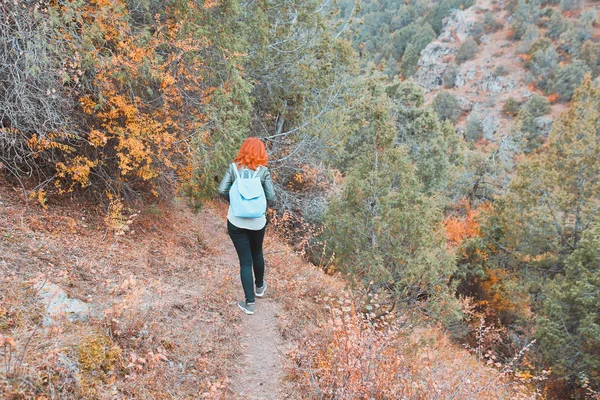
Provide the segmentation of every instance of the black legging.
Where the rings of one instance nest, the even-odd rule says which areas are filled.
[[[255,296],[252,273],[254,270],[255,285],[260,288],[263,284],[264,274],[264,260],[262,246],[265,232],[265,228],[257,231],[240,228],[236,227],[228,221],[227,223],[228,233],[232,240],[240,261],[240,275],[246,302],[251,303],[255,302]]]

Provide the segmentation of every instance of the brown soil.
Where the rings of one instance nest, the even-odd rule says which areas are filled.
[[[66,199],[45,209],[33,202],[26,202],[21,194],[5,182],[0,182],[0,337],[14,338],[16,351],[24,353],[18,379],[9,379],[0,368],[0,398],[18,396],[29,398],[51,393],[61,398],[211,398],[282,398],[280,384],[283,373],[280,345],[284,343],[278,331],[279,306],[276,301],[277,281],[258,304],[255,316],[245,316],[235,304],[242,296],[237,257],[226,231],[223,205],[210,205],[198,214],[193,214],[182,200],[143,209],[131,225],[131,232],[118,237],[106,231],[103,212],[84,202]],[[39,325],[42,310],[32,287],[37,280],[46,280],[60,286],[70,296],[101,307],[106,312],[87,323],[71,324],[65,321],[58,329],[48,329]],[[101,343],[118,350],[114,359],[102,361],[102,380],[94,370],[81,371],[81,347],[88,343]]]

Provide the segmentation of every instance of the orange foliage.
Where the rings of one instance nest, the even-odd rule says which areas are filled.
[[[479,214],[479,209],[473,209],[469,202],[464,200],[459,203],[459,207],[461,211],[462,216],[450,215],[444,220],[443,225],[451,246],[459,246],[465,239],[482,236],[479,222],[477,221],[477,217]],[[486,202],[480,207],[489,207]]]
[[[550,94],[547,98],[550,103],[553,104],[557,102],[559,98],[558,94],[554,93],[552,94]]]
[[[479,303],[487,306],[496,313],[519,311],[527,308],[526,304],[518,304],[511,294],[505,289],[505,284],[511,279],[507,271],[500,269],[487,269],[485,278],[481,281],[480,286],[484,294],[485,299]]]
[[[32,136],[26,142],[35,154],[51,151],[62,155],[54,158],[57,172],[55,185],[60,194],[93,184],[92,177],[101,176],[112,192],[120,192],[124,185],[144,185],[146,192],[155,193],[159,182],[166,176],[191,177],[193,158],[189,141],[193,132],[201,132],[209,119],[206,108],[217,88],[211,85],[212,75],[211,68],[206,68],[207,58],[197,56],[213,45],[209,39],[194,37],[184,25],[185,15],[178,8],[167,9],[161,18],[157,16],[151,35],[147,30],[137,31],[131,23],[126,2],[122,0],[95,0],[81,4],[65,3],[54,5],[65,13],[79,16],[59,31],[64,37],[59,39],[68,44],[70,54],[64,63],[65,83],[76,88],[73,92],[86,119],[87,132],[57,132],[44,137]],[[218,0],[207,0],[204,5],[205,12],[219,5]],[[85,91],[80,83],[84,76],[86,80]],[[86,62],[81,61],[85,46]]]
[[[525,62],[529,61],[531,58],[532,57],[528,54],[521,54],[517,55],[518,58]]]

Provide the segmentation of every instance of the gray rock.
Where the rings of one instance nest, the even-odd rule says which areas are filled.
[[[456,49],[444,43],[434,41],[427,46],[421,53],[418,65],[418,69],[414,78],[419,85],[426,89],[431,89],[439,87],[443,85],[443,75],[447,68],[447,64],[443,62],[443,58],[456,52]]]
[[[493,139],[494,135],[498,130],[500,125],[500,120],[499,116],[494,113],[496,112],[487,112],[482,114],[486,116],[482,120],[483,137],[488,140]]]
[[[446,24],[442,32],[436,40],[432,42],[421,52],[417,71],[414,77],[415,81],[421,86],[427,90],[437,88],[443,85],[443,75],[448,67],[445,58],[455,55],[460,44],[470,37],[473,26],[478,17],[473,9],[466,10],[456,10],[445,20]],[[467,75],[468,79],[472,79],[476,71],[473,71],[473,75]]]
[[[538,128],[540,133],[545,136],[548,136],[552,128],[553,123],[553,119],[549,116],[540,116],[535,119],[535,123],[537,128]]]
[[[473,102],[467,98],[463,96],[456,96],[460,109],[464,112],[470,112],[473,108]]]
[[[461,87],[465,85],[466,83],[474,78],[477,72],[476,68],[473,67],[465,71],[461,69],[458,71],[455,83],[456,88],[457,87]]]
[[[46,308],[46,314],[42,323],[46,326],[55,324],[54,317],[65,315],[70,322],[87,322],[90,315],[90,308],[88,304],[78,299],[71,299],[67,296],[66,292],[57,285],[47,282],[37,282],[34,286],[41,301]]]

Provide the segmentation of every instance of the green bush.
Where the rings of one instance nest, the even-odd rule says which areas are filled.
[[[478,50],[478,46],[476,42],[473,38],[467,38],[461,45],[458,50],[456,57],[456,63],[460,64],[470,59],[474,58]]]
[[[521,105],[515,98],[511,97],[505,101],[505,102],[502,108],[502,113],[514,117],[519,113]]]
[[[582,385],[582,378],[587,378],[593,389],[600,389],[600,358],[597,353],[600,348],[600,315],[597,308],[600,303],[600,250],[600,224],[597,223],[584,232],[578,249],[567,258],[565,272],[555,277],[544,289],[545,298],[541,312],[541,316],[537,321],[536,335],[540,342],[540,347],[545,359],[551,363],[555,372],[563,376],[579,379]]]
[[[539,117],[543,115],[549,114],[551,110],[550,105],[548,99],[539,95],[535,95],[531,98],[524,104],[523,109],[528,111],[535,118]]]
[[[560,0],[560,7],[563,12],[570,11],[574,11],[581,10],[583,7],[584,0]]]
[[[481,117],[478,113],[473,113],[469,115],[465,129],[465,139],[470,142],[478,140],[482,136],[483,132],[483,121]]]
[[[570,100],[574,92],[584,79],[585,74],[590,71],[587,65],[582,61],[576,60],[571,64],[563,66],[558,68],[556,75],[551,84],[551,90],[558,95],[560,100],[566,101]]]
[[[496,19],[493,13],[489,11],[486,11],[484,15],[484,26],[486,31],[488,32],[492,32],[496,31],[502,27],[502,24],[497,20]]]
[[[538,39],[529,47],[528,53],[530,56],[541,50],[546,50],[547,48],[552,46],[552,41],[545,37],[542,37]]]
[[[450,64],[447,68],[443,75],[443,79],[444,87],[447,88],[452,88],[455,86],[456,78],[458,73],[458,69],[456,65],[452,64]]]
[[[417,49],[410,43],[406,49],[402,58],[400,69],[403,77],[407,78],[413,76],[416,70],[419,59],[419,53]]]
[[[446,91],[441,91],[436,97],[432,103],[432,107],[442,121],[446,119],[450,121],[455,124],[461,114],[461,110],[457,99],[454,95]]]
[[[537,26],[533,25],[528,25],[526,30],[517,46],[517,50],[516,50],[518,54],[523,54],[530,53],[530,50],[533,45],[538,39],[540,34]]]
[[[551,45],[544,50],[540,50],[533,54],[527,65],[533,76],[536,81],[536,86],[546,91],[549,88],[557,67],[559,59],[558,54]]]
[[[493,76],[496,77],[501,76],[505,76],[508,72],[507,68],[503,65],[499,65],[494,69],[493,74]]]
[[[580,52],[579,56],[581,60],[585,62],[589,69],[593,72],[594,76],[600,74],[600,43],[594,43],[591,41],[586,41],[583,45]]]
[[[551,39],[555,40],[567,29],[567,25],[563,19],[563,17],[561,13],[557,11],[554,11],[551,16],[549,21],[547,34]]]

